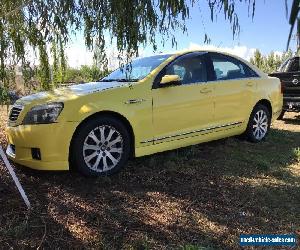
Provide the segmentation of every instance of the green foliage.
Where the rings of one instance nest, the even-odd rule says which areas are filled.
[[[65,77],[67,66],[67,62],[64,51],[64,45],[60,37],[58,37],[56,42],[56,40],[52,40],[51,52],[53,60],[52,71],[52,86],[54,87],[58,87],[59,85],[60,84],[65,82]]]
[[[50,90],[52,86],[51,85],[51,75],[50,68],[47,51],[46,50],[46,46],[45,44],[41,44],[40,46],[39,44],[39,59],[40,63],[38,71],[38,78],[41,84],[41,88],[45,90]]]
[[[22,74],[25,86],[26,87],[27,87],[31,79],[35,76],[36,70],[31,67],[29,63],[25,63],[27,64],[22,65]]]
[[[65,82],[70,83],[75,83],[86,82],[97,81],[102,78],[109,74],[109,71],[107,70],[102,71],[100,68],[95,65],[91,66],[83,65],[80,69],[68,68],[66,71]]]
[[[250,63],[251,63],[256,66],[264,72],[267,73],[272,73],[276,71],[284,61],[293,56],[293,54],[291,50],[289,50],[281,55],[276,55],[274,54],[276,53],[272,52],[268,55],[262,55],[260,51],[257,49],[254,53],[253,57],[251,58],[250,59]]]
[[[9,89],[10,86],[15,77],[15,72],[14,67],[9,67],[2,70],[0,70],[1,73],[2,71],[2,83],[0,79],[0,105],[10,104],[9,103],[10,101],[8,93]]]
[[[300,161],[300,147],[298,147],[293,150],[297,160]]]
[[[0,86],[0,96],[1,104],[8,104],[9,102],[9,98],[7,88]]]
[[[57,44],[54,40],[52,43],[51,52],[53,60],[52,71],[52,83],[55,87],[57,85],[60,79],[59,74],[59,61],[57,53]]]
[[[259,68],[263,70],[264,64],[264,58],[260,51],[257,49],[256,49],[252,58],[250,58],[250,63],[251,63]]]

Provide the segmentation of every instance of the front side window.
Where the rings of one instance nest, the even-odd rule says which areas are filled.
[[[236,79],[254,77],[258,75],[246,65],[238,60],[234,58],[228,56],[216,54],[212,54],[211,57],[216,81],[217,80],[231,80]]]
[[[204,57],[200,55],[192,56],[188,55],[190,56],[185,56],[176,60],[170,65],[166,68],[164,76],[165,75],[176,75],[180,76],[180,82],[182,85],[189,84],[205,82],[207,81],[207,74],[205,61]]]
[[[126,65],[123,67],[116,70],[100,81],[137,81],[142,79],[149,75],[151,71],[152,71],[156,68],[168,58],[172,55],[158,55],[156,56],[155,56],[140,58],[135,59],[131,64]]]

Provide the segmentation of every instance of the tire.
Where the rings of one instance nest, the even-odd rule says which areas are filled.
[[[71,148],[71,164],[75,164],[76,168],[83,174],[88,177],[107,176],[115,173],[125,166],[129,158],[131,150],[131,138],[126,126],[123,125],[121,121],[113,117],[107,116],[93,119],[81,125],[79,129],[74,136]]]
[[[265,106],[261,104],[257,104],[254,108],[250,116],[246,132],[247,139],[252,142],[257,143],[263,141],[267,136],[270,129],[271,119],[271,117],[269,109]]]
[[[282,110],[282,111],[278,118],[276,119],[279,120],[283,120],[284,115],[286,111]]]

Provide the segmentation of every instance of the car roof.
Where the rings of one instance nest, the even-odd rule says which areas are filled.
[[[253,65],[246,60],[240,57],[229,53],[221,49],[198,49],[194,50],[185,50],[172,53],[169,53],[174,57],[179,56],[191,53],[195,53],[200,52],[207,53],[211,52],[212,53],[219,53],[223,55],[232,57],[246,64],[247,65],[262,77],[266,77],[268,76],[267,74],[263,72],[254,65]]]
[[[172,54],[175,55],[182,55],[190,53],[198,52],[207,53],[209,52],[214,53],[219,53],[221,54],[230,56],[238,59],[242,59],[243,61],[243,59],[235,55],[229,53],[221,49],[217,50],[219,49],[197,49],[195,50],[187,50],[179,51]]]

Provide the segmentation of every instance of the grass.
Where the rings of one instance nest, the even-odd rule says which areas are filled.
[[[27,212],[4,167],[0,165],[0,245],[6,248],[88,248],[111,249],[181,249],[185,250],[204,249],[239,249],[238,237],[242,233],[300,233],[300,119],[294,114],[289,114],[284,121],[276,121],[266,141],[259,144],[254,144],[234,138],[227,139],[131,160],[128,167],[119,174],[111,177],[95,179],[88,179],[76,173],[38,172],[19,167],[16,170],[34,208],[31,212]],[[3,132],[6,116],[2,111],[0,128]],[[6,144],[4,134],[0,133],[1,145]]]

